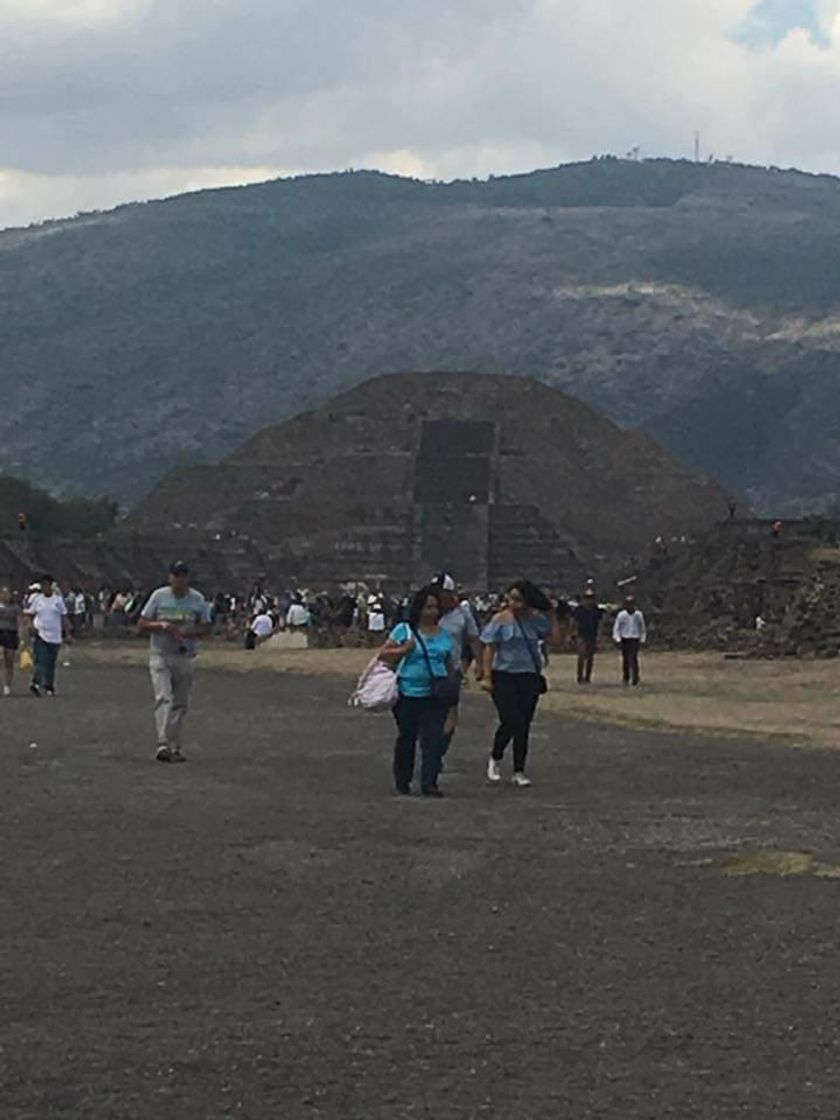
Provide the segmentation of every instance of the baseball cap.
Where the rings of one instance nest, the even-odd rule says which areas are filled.
[[[177,576],[185,576],[190,574],[190,569],[187,563],[181,560],[172,563],[170,567],[170,574]]]
[[[452,576],[446,573],[441,573],[434,578],[434,584],[444,591],[448,592],[452,592],[456,591],[456,583]]]

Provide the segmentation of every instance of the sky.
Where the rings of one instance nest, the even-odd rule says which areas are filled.
[[[643,156],[691,156],[695,130],[700,130],[703,155],[840,173],[840,0],[422,0],[45,0],[0,0],[0,228],[204,187],[257,181],[300,172],[369,167],[430,179],[520,171],[639,147]]]

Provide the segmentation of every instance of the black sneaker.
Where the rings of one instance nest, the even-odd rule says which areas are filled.
[[[443,798],[445,793],[436,786],[421,790],[424,797]]]
[[[44,689],[46,696],[51,697],[56,697],[56,691],[54,687],[48,687]]]
[[[156,753],[156,758],[158,762],[177,764],[187,762],[186,758],[180,749],[164,745],[159,747]]]
[[[33,682],[29,687],[29,689],[33,696],[37,697],[41,697],[41,692],[40,688],[37,683]]]
[[[400,785],[396,786],[396,794],[399,796],[411,796],[412,793],[411,786],[406,784],[407,785]]]

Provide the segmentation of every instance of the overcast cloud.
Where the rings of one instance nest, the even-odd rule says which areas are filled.
[[[528,169],[640,145],[643,155],[687,156],[699,127],[706,154],[840,173],[840,0],[482,0],[131,0],[0,0],[0,227],[203,186],[253,181],[291,172],[363,166],[439,178]]]

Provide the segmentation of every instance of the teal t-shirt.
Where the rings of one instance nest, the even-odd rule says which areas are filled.
[[[431,695],[432,688],[429,667],[430,662],[433,675],[439,678],[444,678],[448,675],[450,659],[456,650],[451,636],[442,628],[436,636],[420,634],[428,655],[428,664],[421,647],[420,642],[407,623],[401,623],[391,632],[390,639],[401,646],[413,638],[415,642],[415,649],[401,661],[397,670],[401,695],[413,698],[423,698]]]

